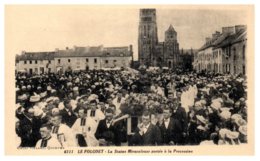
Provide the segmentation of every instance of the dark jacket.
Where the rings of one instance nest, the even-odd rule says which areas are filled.
[[[162,144],[169,145],[169,142],[173,141],[175,143],[173,144],[178,144],[181,138],[182,134],[182,128],[181,123],[177,120],[172,118],[168,118],[170,119],[169,123],[168,128],[166,128],[164,120],[163,122],[160,126],[158,122],[157,125],[160,129],[161,134],[162,138]]]
[[[187,132],[187,125],[188,123],[187,116],[186,112],[184,108],[179,106],[177,109],[178,110],[173,110],[172,117],[174,119],[178,120],[180,122],[183,132]]]
[[[96,139],[104,139],[109,142],[113,142],[111,143],[117,146],[121,145],[120,138],[119,139],[120,134],[120,130],[121,126],[119,122],[118,122],[113,125],[111,124],[109,128],[107,126],[107,120],[106,119],[100,120],[95,134]]]
[[[65,110],[67,109],[64,109],[60,111],[60,113],[62,117],[62,123],[63,123],[69,126],[69,127],[73,127],[72,126],[75,122],[77,120],[77,116],[71,111],[69,112]]]
[[[145,134],[141,135],[140,136],[139,129],[137,130],[131,139],[130,144],[130,145],[139,146],[143,145],[146,146],[157,145],[161,145],[162,141],[161,132],[158,126],[154,125],[150,123],[150,124]]]

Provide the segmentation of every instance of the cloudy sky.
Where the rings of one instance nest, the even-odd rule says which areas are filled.
[[[29,6],[23,5],[21,6],[6,6],[5,11],[5,31],[6,45],[8,45],[8,54],[19,54],[22,50],[29,51],[52,51],[56,48],[63,49],[66,47],[81,46],[95,46],[103,44],[105,46],[127,46],[132,44],[134,49],[134,58],[137,59],[137,42],[138,34],[139,12],[139,8],[145,8],[148,6],[88,6],[84,5],[78,6]],[[180,47],[186,49],[193,48],[197,49],[203,45],[205,38],[217,30],[221,31],[221,26],[233,26],[239,24],[247,24],[249,17],[246,7],[232,6],[225,7],[221,6],[151,6],[157,10],[157,21],[159,41],[164,41],[164,31],[172,24],[178,34],[178,39]]]

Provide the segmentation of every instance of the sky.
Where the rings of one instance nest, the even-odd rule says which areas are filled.
[[[71,48],[74,46],[95,46],[102,45],[106,47],[119,46],[126,46],[133,45],[134,55],[134,59],[137,60],[138,50],[138,35],[139,13],[139,8],[147,8],[146,6],[108,6],[66,5],[62,6],[48,5],[41,6],[19,5],[14,6],[10,5],[5,7],[5,42],[8,47],[8,54],[19,54],[23,51],[53,51],[57,48],[64,49],[67,47]],[[221,31],[222,26],[231,26],[243,24],[247,24],[249,17],[246,7],[232,6],[179,6],[172,5],[168,6],[153,6],[149,8],[156,8],[158,33],[159,41],[164,41],[164,33],[168,28],[171,23],[177,32],[177,37],[180,48],[188,49],[192,48],[197,49],[201,47],[205,41],[205,37],[210,37],[214,31]]]

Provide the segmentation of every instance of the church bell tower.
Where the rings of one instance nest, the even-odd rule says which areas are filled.
[[[140,9],[139,18],[140,16],[139,25],[138,45],[138,59],[140,63],[140,65],[144,65],[148,66],[151,65],[152,60],[151,60],[153,56],[155,47],[158,43],[157,29],[156,18],[156,9]]]

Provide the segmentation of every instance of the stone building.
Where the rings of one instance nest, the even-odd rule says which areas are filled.
[[[105,47],[101,46],[93,47],[80,47],[74,46],[74,48],[67,48],[63,50],[56,49],[55,51],[51,52],[24,52],[20,55],[16,55],[16,72],[24,72],[32,74],[33,73],[37,74],[44,73],[52,72],[56,73],[58,72],[62,73],[66,71],[73,71],[88,70],[109,68],[113,68],[130,67],[132,64],[133,58],[133,54],[132,45],[128,46],[118,47]]]
[[[211,38],[207,38],[205,43],[194,56],[193,67],[197,72],[206,71],[217,73],[229,73],[234,75],[241,74],[246,74],[246,57],[247,35],[246,25],[236,25],[238,26],[224,27],[222,29],[222,33],[218,32],[214,33]]]
[[[157,28],[156,17],[156,9],[141,9],[140,12],[139,30],[138,41],[138,58],[140,65],[151,66],[164,67],[175,68],[178,66],[179,62],[179,55],[180,53],[179,48],[179,44],[177,40],[177,33],[171,24],[168,29],[165,32],[165,38],[164,42],[158,42]]]
[[[16,72],[20,72],[33,73],[39,74],[49,72],[54,72],[55,63],[54,62],[54,58],[55,52],[28,52],[22,51],[21,55],[16,55],[16,60],[15,64],[16,68]]]

